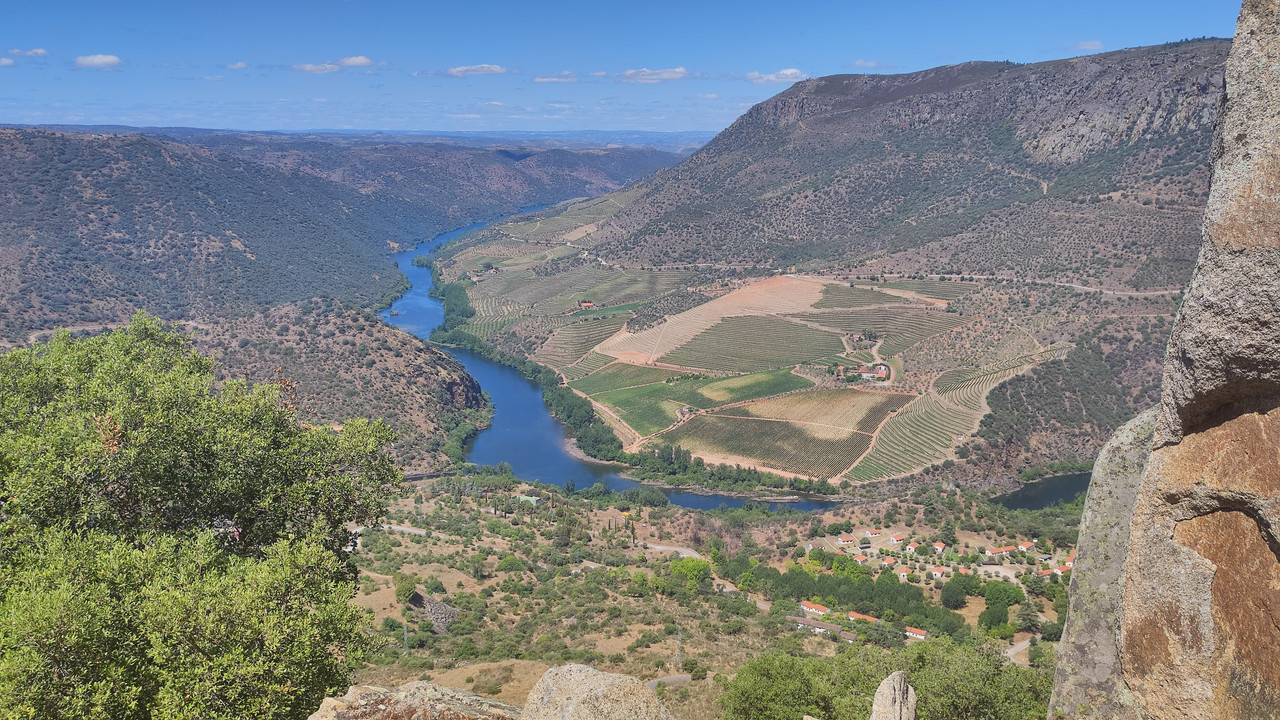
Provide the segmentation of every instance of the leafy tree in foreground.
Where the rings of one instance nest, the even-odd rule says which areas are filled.
[[[74,340],[64,332],[46,344],[0,356],[0,719],[36,717],[177,718],[305,718],[325,695],[341,690],[374,646],[365,613],[349,604],[355,588],[344,548],[350,541],[347,524],[377,519],[399,478],[385,451],[392,434],[379,422],[353,421],[341,432],[305,427],[282,385],[213,384],[210,361],[189,350],[182,337],[141,314],[128,327],[90,339]]]

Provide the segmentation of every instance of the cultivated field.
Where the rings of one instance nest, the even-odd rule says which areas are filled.
[[[901,298],[861,287],[854,287],[833,283],[823,287],[821,299],[812,306],[817,309],[834,308],[844,308],[849,309],[900,302]]]
[[[570,383],[571,387],[585,394],[590,395],[606,391],[657,383],[680,376],[679,372],[658,368],[637,366],[619,362],[615,362],[588,376]]]
[[[880,356],[885,358],[896,355],[925,339],[939,333],[954,329],[967,320],[953,313],[923,310],[907,305],[893,305],[872,309],[855,310],[847,312],[822,312],[791,316],[843,332],[860,334],[870,331],[881,337],[882,341],[878,350]]]
[[[685,344],[660,358],[661,362],[679,366],[719,371],[749,372],[794,365],[837,355],[845,349],[837,335],[775,317],[755,316],[728,317]]]
[[[784,421],[715,415],[699,415],[661,437],[662,442],[680,446],[700,455],[711,456],[717,461],[753,464],[815,478],[829,478],[837,476],[865,452],[871,441],[871,436],[863,433],[850,433],[839,439],[818,438],[797,425]]]
[[[948,301],[962,297],[980,287],[979,283],[930,280],[900,280],[892,282],[877,284],[876,286],[913,292],[924,296]]]
[[[785,370],[719,379],[693,376],[654,382],[650,384],[595,392],[591,397],[614,410],[620,418],[642,436],[650,435],[668,427],[675,422],[681,408],[708,409],[728,404],[766,397],[811,387],[814,383]],[[577,382],[580,390],[585,381],[589,388],[592,377]],[[609,370],[626,366],[620,365],[609,366]],[[609,383],[611,378],[605,377],[605,384]]]
[[[565,326],[554,332],[547,341],[533,356],[536,361],[558,369],[563,369],[581,360],[596,346],[619,331],[625,323],[625,318],[590,319]]]
[[[871,481],[908,473],[946,458],[950,450],[973,431],[973,425],[981,414],[970,410],[945,404],[934,395],[923,395],[904,407],[885,422],[871,451],[846,474],[853,481]]]
[[[840,439],[855,431],[873,433],[891,412],[905,405],[916,396],[870,392],[854,389],[823,389],[783,396],[716,413],[731,416],[765,418],[794,422],[804,431],[816,437],[826,439]]]

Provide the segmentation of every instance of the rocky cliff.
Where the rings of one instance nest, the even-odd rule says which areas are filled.
[[[1072,614],[1062,652],[1067,663],[1060,672],[1051,711],[1067,717],[1221,718],[1226,717],[1275,717],[1280,703],[1280,473],[1280,0],[1245,0],[1225,73],[1225,97],[1213,147],[1214,175],[1204,222],[1201,253],[1169,346],[1160,405],[1144,470],[1140,457],[1111,470],[1102,462],[1088,503],[1107,510],[1087,518],[1082,533],[1081,558],[1112,552],[1112,559],[1081,567],[1073,580]],[[1129,548],[1123,563],[1123,593],[1100,587],[1119,565],[1117,552],[1126,534]],[[1132,425],[1115,439],[1111,454],[1123,453],[1124,433],[1137,442]],[[1130,512],[1126,488],[1141,471]],[[1110,652],[1116,657],[1095,664],[1092,676],[1085,657],[1103,658]],[[1129,527],[1107,531],[1110,523]]]

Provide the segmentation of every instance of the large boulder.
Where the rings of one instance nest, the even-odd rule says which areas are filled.
[[[1155,444],[1134,510],[1123,601],[1122,648],[1125,681],[1150,718],[1274,717],[1280,704],[1280,465],[1280,0],[1245,0],[1225,73],[1226,95],[1214,146],[1214,170],[1199,261],[1169,344]]]
[[[675,720],[661,703],[654,692],[634,677],[601,672],[583,665],[574,664],[549,669],[530,691],[520,720]]]
[[[1140,463],[1144,431],[1132,424],[1121,430],[1100,463],[1082,533],[1072,606],[1050,715],[1077,718],[1148,718],[1152,720],[1277,717],[1280,706],[1280,0],[1244,0],[1225,74],[1225,94],[1214,146],[1214,174],[1205,219],[1201,255],[1171,337],[1150,455]],[[1140,475],[1130,512],[1128,489]]]
[[[320,708],[307,720],[516,720],[520,714],[520,708],[482,697],[468,691],[442,687],[428,682],[412,682],[392,689],[370,686],[354,686],[342,697],[325,699]]]
[[[1131,420],[1114,434],[1096,460],[1082,514],[1077,552],[1070,587],[1070,606],[1057,656],[1055,682],[1050,705],[1050,718],[1098,717],[1113,720],[1134,720],[1141,716],[1136,701],[1123,680],[1121,661],[1121,628],[1125,565],[1131,542],[1131,522],[1140,486],[1150,457],[1157,415],[1154,408]]]
[[[878,687],[873,699],[873,706],[869,720],[915,720],[917,701],[915,690],[908,684],[904,671],[896,671],[887,677]]]

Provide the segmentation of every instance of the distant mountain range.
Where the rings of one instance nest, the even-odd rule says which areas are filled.
[[[0,338],[21,343],[35,330],[124,320],[139,306],[169,318],[242,314],[322,295],[361,307],[375,304],[396,291],[404,279],[387,258],[389,248],[413,244],[450,229],[529,207],[608,192],[676,162],[680,156],[647,148],[573,150],[402,143],[349,136],[340,144],[310,137],[260,133],[211,133],[184,135],[181,141],[156,135],[0,129]]]
[[[903,75],[839,75],[806,80],[757,105],[682,164],[658,174],[641,196],[603,225],[594,237],[600,255],[633,266],[666,266],[693,263],[821,266],[835,262],[857,264],[896,254],[907,271],[1035,276],[1138,289],[1180,286],[1189,275],[1199,237],[1200,215],[1208,188],[1208,157],[1229,40],[1207,39],[1028,65],[974,62]]]

